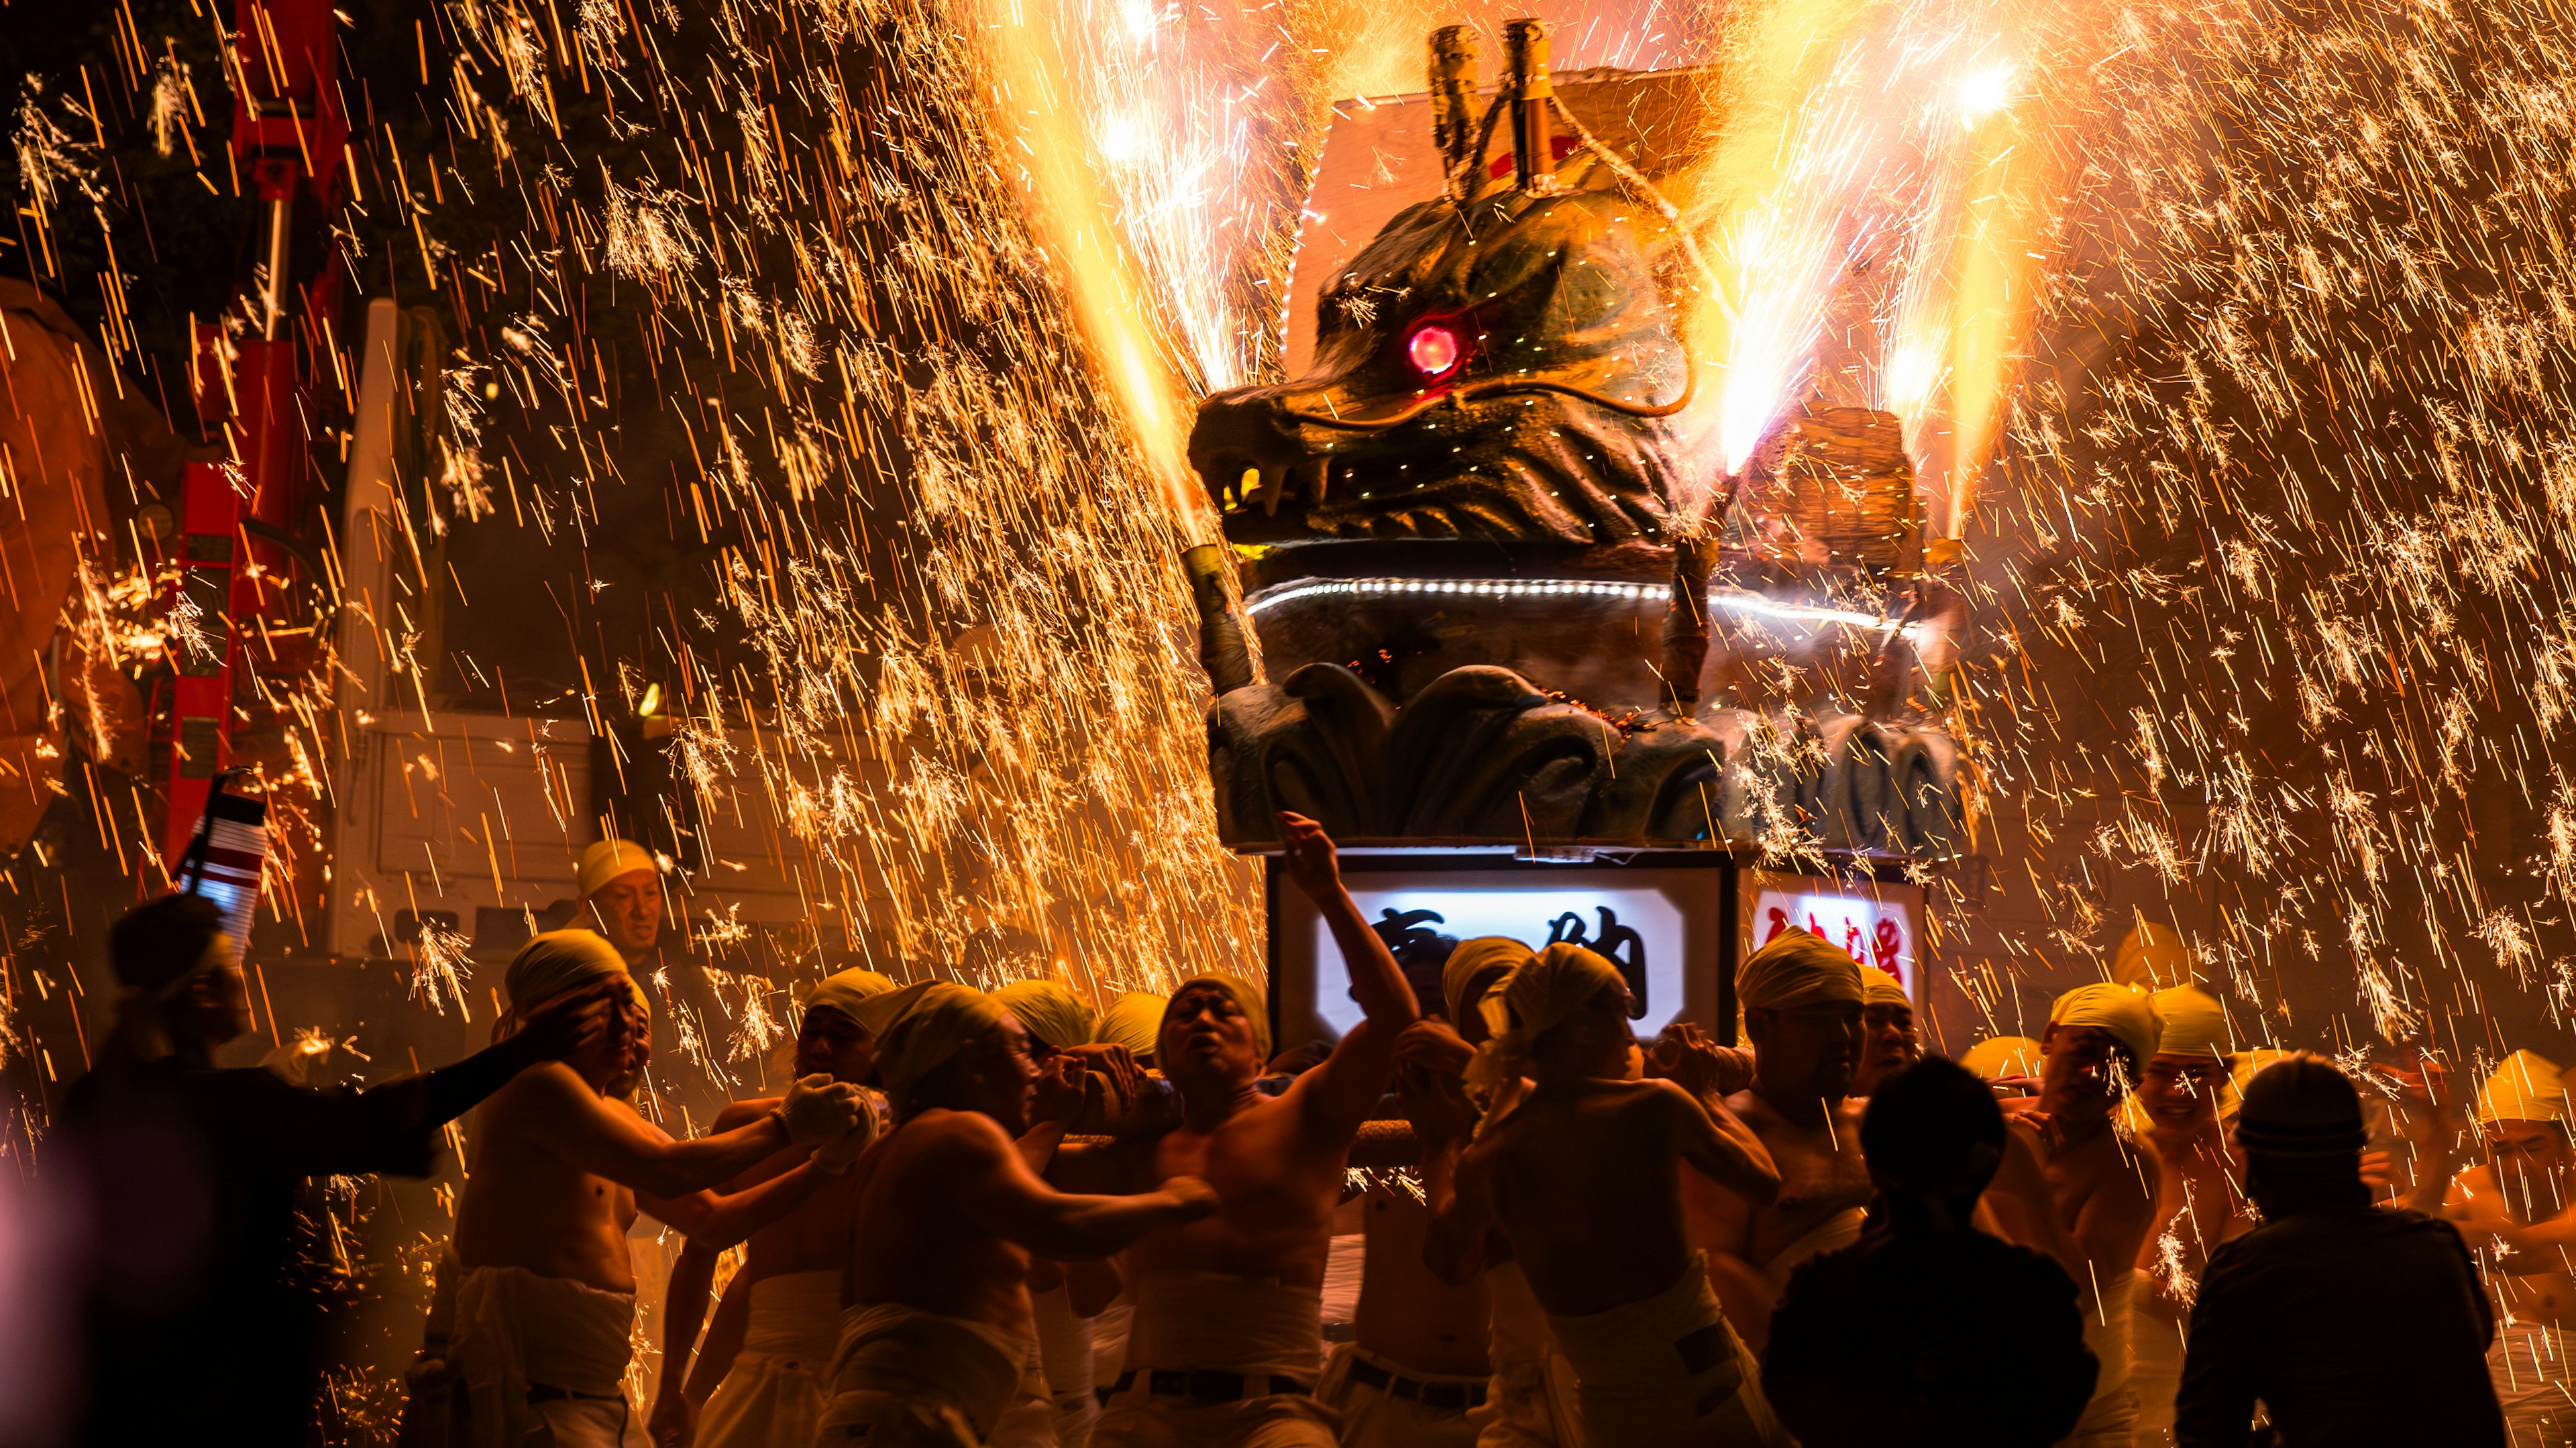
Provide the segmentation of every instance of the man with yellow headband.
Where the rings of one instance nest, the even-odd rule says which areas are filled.
[[[2576,1249],[2576,1154],[2570,1150],[2568,1092],[2555,1064],[2529,1050],[2518,1050],[2497,1064],[2477,1093],[2476,1123],[2488,1160],[2457,1175],[2444,1212],[2481,1257],[2500,1324],[2487,1362],[2514,1444],[2564,1445],[2576,1440],[2576,1368],[2566,1357],[2576,1337],[2576,1288],[2567,1263]]]
[[[498,1448],[550,1432],[556,1445],[641,1445],[645,1438],[624,1393],[636,1292],[627,1235],[639,1209],[705,1242],[729,1245],[798,1205],[826,1179],[807,1163],[743,1193],[720,1197],[708,1189],[782,1150],[837,1146],[858,1122],[857,1088],[812,1077],[794,1084],[778,1106],[738,1130],[677,1142],[641,1117],[627,1100],[650,1049],[650,1015],[618,949],[593,931],[566,930],[538,934],[513,958],[503,979],[508,1009],[497,1029],[503,1035],[559,994],[609,984],[627,997],[607,1033],[579,1055],[523,1073],[481,1106],[469,1138],[469,1175],[457,1206],[454,1250],[460,1268],[447,1361],[457,1383],[451,1419],[459,1444]]]
[[[1311,1396],[1323,1366],[1319,1308],[1332,1227],[1350,1149],[1389,1084],[1397,1038],[1420,1018],[1417,1002],[1386,945],[1341,884],[1333,843],[1315,821],[1283,813],[1281,865],[1313,902],[1335,938],[1366,1019],[1274,1099],[1255,1086],[1272,1051],[1267,1006],[1259,989],[1238,977],[1210,973],[1183,979],[1160,1027],[1158,1062],[1179,1093],[1184,1121],[1166,1134],[1058,1155],[1059,1180],[1101,1190],[1134,1191],[1177,1176],[1203,1177],[1217,1194],[1218,1211],[1204,1222],[1163,1227],[1138,1242],[1124,1258],[1134,1307],[1124,1370],[1093,1432],[1094,1448],[1169,1448],[1173,1445],[1325,1446],[1335,1442],[1334,1414]]]
[[[2039,1150],[2054,1216],[2072,1254],[2068,1272],[2083,1292],[2087,1343],[2101,1364],[2093,1399],[2067,1443],[2085,1448],[2129,1448],[2138,1408],[2130,1381],[2133,1306],[2142,1255],[2155,1215],[2159,1158],[2147,1141],[2122,1139],[2113,1119],[2157,1051],[2161,1028],[2150,997],[2134,987],[2107,982],[2081,986],[2057,998],[2042,1036],[2041,1096],[2004,1103],[2029,1132],[2023,1137]]]
[[[44,1156],[47,1177],[79,1206],[88,1228],[71,1440],[83,1443],[304,1443],[320,1385],[322,1305],[289,1267],[296,1248],[295,1204],[307,1179],[378,1173],[425,1177],[439,1158],[442,1127],[527,1069],[587,1053],[607,1032],[605,991],[563,991],[512,1037],[456,1064],[362,1090],[296,1086],[265,1068],[217,1069],[213,1052],[251,1029],[247,982],[217,906],[203,898],[173,894],[130,910],[109,929],[109,963],[121,990],[115,1031],[99,1044],[92,1069],[73,1083]]]
[[[1922,1059],[1913,1003],[1901,982],[1887,971],[1862,963],[1864,1039],[1850,1094],[1864,1099],[1874,1094],[1877,1085]]]
[[[1725,1102],[1763,1144],[1782,1181],[1776,1201],[1755,1201],[1690,1173],[1681,1178],[1694,1243],[1709,1255],[1710,1272],[1731,1321],[1757,1353],[1767,1338],[1768,1316],[1793,1270],[1810,1257],[1856,1242],[1873,1188],[1861,1147],[1862,1102],[1851,1094],[1865,1043],[1865,994],[1861,969],[1845,952],[1810,931],[1792,927],[1752,953],[1738,971],[1736,992],[1754,1051],[1754,1083]]]
[[[612,838],[596,842],[584,850],[577,863],[577,887],[581,904],[578,922],[596,931],[616,949],[631,969],[640,965],[657,949],[665,921],[666,902],[660,876],[660,863],[650,851],[630,841]]]
[[[993,998],[946,981],[917,983],[870,1003],[869,1023],[880,1025],[877,1065],[899,1123],[857,1166],[847,1302],[833,1364],[831,1401],[816,1442],[883,1448],[968,1448],[987,1441],[1008,1410],[1046,1392],[1038,1380],[1028,1279],[1032,1252],[1064,1260],[1098,1258],[1125,1248],[1147,1233],[1205,1219],[1217,1206],[1206,1184],[1176,1176],[1154,1191],[1120,1197],[1059,1194],[1035,1174],[1029,1158],[1046,1154],[1080,1103],[1080,1070],[1070,1058],[1044,1073],[1030,1060],[1026,1032]]]
[[[1507,1240],[1575,1377],[1582,1438],[1592,1448],[1661,1448],[1684,1444],[1782,1448],[1790,1442],[1762,1397],[1751,1357],[1733,1331],[1684,1232],[1680,1185],[1682,1163],[1747,1199],[1768,1207],[1780,1184],[1760,1140],[1721,1106],[1714,1111],[1674,1082],[1636,1079],[1638,1056],[1629,1025],[1630,992],[1614,965],[1583,947],[1557,943],[1517,969],[1486,1007],[1499,1032],[1478,1062],[1477,1079],[1506,1085],[1526,1075],[1534,1084],[1524,1099],[1461,1153],[1456,1134],[1425,1143],[1424,1184],[1435,1211],[1425,1258],[1446,1280],[1465,1282],[1484,1270],[1495,1230]]]
[[[2243,1187],[2245,1168],[2218,1116],[2219,1100],[2228,1083],[2235,1042],[2225,1004],[2197,984],[2185,983],[2157,991],[2150,1001],[2161,1026],[2157,1048],[2149,1058],[2136,1094],[2159,1167],[2154,1215],[2137,1265],[2148,1275],[2138,1290],[2132,1345],[2132,1384],[2138,1408],[2134,1439],[2140,1448],[2164,1448],[2171,1443],[2190,1306],[2212,1250],[2253,1228]]]
[[[665,1295],[662,1372],[650,1427],[657,1448],[811,1448],[825,1403],[824,1384],[837,1329],[850,1243],[848,1218],[856,1203],[844,1174],[785,1215],[753,1232],[693,1367],[691,1359],[721,1247],[691,1236],[673,1266]],[[858,1086],[873,1072],[876,1039],[861,1023],[864,1002],[897,990],[897,982],[873,970],[849,969],[830,976],[806,992],[794,1049],[793,1080],[818,1076]],[[820,1165],[829,1173],[876,1137],[884,1099],[869,1090],[859,1124]],[[744,1191],[796,1169],[808,1154],[791,1146],[724,1183],[725,1193]],[[719,1134],[754,1124],[785,1103],[775,1096],[732,1102],[711,1128]]]

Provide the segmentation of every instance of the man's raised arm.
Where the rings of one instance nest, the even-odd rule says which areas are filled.
[[[1399,1035],[1420,1019],[1420,1005],[1389,950],[1340,881],[1336,847],[1318,822],[1293,813],[1282,812],[1283,864],[1295,884],[1314,903],[1334,937],[1366,1020],[1347,1035],[1324,1063],[1300,1078],[1292,1091],[1304,1096],[1334,1122],[1355,1131],[1385,1091]]]
[[[1758,1208],[1770,1206],[1777,1200],[1780,1182],[1775,1162],[1758,1136],[1722,1104],[1705,1103],[1677,1085],[1667,1082],[1667,1098],[1678,1125],[1681,1159],[1710,1180]]]
[[[1121,1251],[1158,1227],[1202,1219],[1216,1211],[1214,1192],[1195,1178],[1172,1178],[1158,1191],[1132,1196],[1069,1195],[1056,1192],[1030,1170],[1020,1150],[988,1116],[959,1111],[938,1119],[936,1149],[946,1158],[944,1174],[956,1182],[956,1205],[976,1227],[1046,1257],[1064,1261],[1096,1259]]]
[[[790,1088],[783,1108],[737,1130],[679,1142],[650,1127],[630,1108],[606,1102],[569,1067],[551,1063],[524,1073],[519,1101],[531,1137],[574,1168],[615,1181],[654,1198],[682,1198],[714,1186],[789,1145],[815,1146],[834,1139],[856,1123],[858,1108],[855,1088],[843,1085],[811,1089],[800,1082]]]

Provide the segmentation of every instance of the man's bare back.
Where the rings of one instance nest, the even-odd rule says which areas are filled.
[[[938,1314],[988,1323],[1016,1335],[1030,1332],[1030,1305],[1025,1285],[1031,1254],[1018,1243],[994,1234],[965,1196],[994,1174],[1006,1174],[1019,1157],[1014,1143],[991,1118],[976,1112],[933,1109],[909,1120],[863,1156],[850,1174],[858,1208],[843,1230],[866,1250],[843,1246],[849,1273],[848,1301],[897,1302]]]
[[[1700,1107],[1678,1088],[1661,1081],[1589,1081],[1534,1091],[1505,1121],[1491,1127],[1459,1163],[1461,1193],[1476,1183],[1491,1191],[1494,1209],[1539,1302],[1556,1315],[1588,1315],[1651,1295],[1670,1285],[1687,1266],[1690,1248],[1683,1230],[1679,1191],[1682,1126]]]

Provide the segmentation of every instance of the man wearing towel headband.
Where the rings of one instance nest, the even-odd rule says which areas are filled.
[[[1028,1158],[1054,1143],[1080,1104],[1080,1071],[1069,1057],[1043,1073],[1030,1059],[1026,1031],[994,998],[948,981],[927,981],[873,999],[862,1008],[863,1023],[876,1028],[878,1074],[895,1106],[899,1124],[857,1164],[847,1297],[818,1444],[873,1448],[971,1448],[990,1439],[1006,1411],[1048,1397],[1038,1371],[1028,1279],[1032,1252],[1061,1260],[1092,1259],[1122,1250],[1147,1232],[1204,1219],[1216,1206],[1205,1183],[1175,1176],[1156,1191],[1117,1197],[1058,1194],[1033,1172]],[[1044,1106],[1045,1126],[1031,1132],[1033,1105]]]
[[[2186,983],[2158,991],[2151,1000],[2162,1027],[2157,1045],[2136,1093],[2159,1164],[2155,1216],[2138,1265],[2148,1275],[2138,1291],[2132,1348],[2134,1394],[2139,1405],[2135,1439],[2141,1448],[2164,1448],[2170,1444],[2189,1306],[2211,1250],[2253,1226],[2242,1188],[2244,1168],[2218,1117],[2218,1101],[2229,1079],[2234,1044],[2224,1003],[2197,984]]]
[[[2487,1260],[2486,1281],[2498,1309],[2499,1332],[2488,1356],[2490,1373],[2514,1442],[2561,1446],[2576,1441],[2576,1367],[2566,1356],[2576,1341],[2576,1288],[2567,1264],[2576,1249],[2575,1154],[2570,1151],[2568,1094],[2556,1064],[2529,1050],[2518,1050],[2499,1062],[2478,1091],[2475,1121],[2488,1153],[2488,1161],[2458,1175],[2444,1212]]]
[[[1270,1025],[1262,992],[1238,977],[1210,973],[1183,979],[1162,1022],[1157,1062],[1180,1093],[1184,1122],[1164,1135],[1058,1156],[1062,1181],[1131,1192],[1177,1176],[1204,1177],[1216,1193],[1220,1209],[1206,1221],[1156,1230],[1129,1251],[1124,1262],[1135,1305],[1125,1364],[1092,1435],[1095,1448],[1237,1448],[1322,1448],[1335,1442],[1334,1414],[1310,1396],[1323,1368],[1319,1298],[1350,1146],[1388,1086],[1397,1038],[1419,1018],[1418,1004],[1385,944],[1341,885],[1333,843],[1314,820],[1282,814],[1282,866],[1330,927],[1365,1016],[1320,1064],[1302,1073],[1275,1099],[1254,1085],[1271,1053]]]
[[[2133,1305],[2143,1247],[2154,1218],[2159,1162],[2148,1142],[2123,1140],[2113,1120],[2157,1049],[2161,1030],[2150,997],[2133,987],[2105,982],[2077,988],[2057,998],[2042,1037],[2042,1093],[2036,1103],[2007,1102],[2007,1110],[2031,1104],[2017,1119],[2035,1131],[2055,1216],[2073,1251],[2068,1273],[2083,1291],[2087,1343],[2101,1364],[2094,1397],[2067,1444],[2091,1448],[2129,1448],[2138,1411],[2130,1380]]]
[[[1752,1360],[1729,1324],[1685,1233],[1679,1182],[1684,1161],[1730,1191],[1767,1206],[1780,1184],[1758,1138],[1740,1122],[1669,1081],[1637,1079],[1628,990],[1613,964],[1584,948],[1560,942],[1516,969],[1487,1005],[1490,1023],[1504,1028],[1481,1051],[1470,1078],[1489,1089],[1529,1077],[1535,1087],[1461,1155],[1456,1139],[1425,1143],[1424,1184],[1436,1212],[1424,1253],[1435,1272],[1456,1283],[1483,1271],[1494,1231],[1506,1238],[1575,1377],[1582,1439],[1591,1448],[1783,1448],[1790,1442],[1762,1397]]]
[[[442,1127],[526,1069],[587,1053],[606,1033],[606,989],[563,992],[516,1035],[454,1065],[358,1091],[295,1086],[265,1068],[216,1069],[212,1053],[252,1028],[247,983],[217,907],[202,897],[169,895],[128,912],[109,931],[110,966],[121,989],[114,1033],[100,1044],[92,1070],[71,1085],[45,1165],[83,1198],[90,1238],[73,1426],[79,1443],[303,1443],[322,1376],[322,1305],[288,1266],[296,1250],[296,1203],[307,1178],[375,1173],[427,1176],[439,1157]]]
[[[1709,1254],[1712,1278],[1736,1328],[1758,1353],[1767,1336],[1768,1315],[1797,1264],[1857,1240],[1873,1187],[1861,1149],[1862,1102],[1850,1096],[1865,1037],[1865,994],[1861,969],[1846,953],[1813,933],[1793,926],[1750,955],[1738,971],[1737,995],[1754,1052],[1755,1083],[1725,1103],[1763,1143],[1782,1180],[1776,1202],[1755,1202],[1690,1173],[1682,1178],[1694,1242]]]
[[[528,1013],[560,995],[606,982],[627,999],[603,1039],[576,1057],[525,1072],[483,1104],[469,1138],[469,1175],[457,1206],[454,1251],[460,1267],[447,1362],[456,1379],[451,1417],[457,1443],[499,1448],[550,1433],[557,1445],[642,1445],[642,1426],[629,1412],[624,1390],[636,1293],[627,1235],[640,1209],[698,1239],[728,1245],[799,1204],[825,1179],[809,1163],[745,1192],[722,1198],[708,1189],[787,1148],[836,1147],[858,1123],[857,1088],[816,1077],[796,1082],[777,1107],[742,1128],[696,1140],[676,1141],[643,1119],[627,1101],[650,1048],[650,1014],[618,948],[589,930],[537,934],[512,960],[503,979],[508,1007],[495,1032],[506,1037]]]
[[[659,1448],[810,1448],[825,1404],[824,1386],[837,1331],[850,1243],[851,1178],[843,1173],[785,1216],[753,1232],[693,1367],[690,1360],[721,1248],[690,1237],[673,1267],[665,1294],[662,1373],[649,1427]],[[872,1075],[876,1041],[861,1023],[864,1002],[896,990],[896,981],[873,970],[848,969],[829,976],[806,993],[795,1046],[794,1079],[820,1075],[856,1086]],[[791,1146],[725,1183],[727,1193],[745,1190],[794,1170],[807,1154]],[[712,1123],[716,1134],[739,1129],[784,1106],[781,1097],[733,1102]],[[825,1165],[827,1170],[874,1139],[883,1099],[870,1092],[858,1126]]]
[[[1864,1042],[1850,1094],[1863,1100],[1874,1094],[1878,1085],[1923,1059],[1912,1001],[1899,979],[1876,966],[1865,964],[1858,966],[1863,981]]]

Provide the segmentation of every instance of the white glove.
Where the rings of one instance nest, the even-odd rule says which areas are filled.
[[[837,1142],[856,1125],[861,1112],[857,1086],[836,1082],[830,1075],[820,1073],[798,1079],[790,1087],[778,1112],[793,1146],[820,1146]]]
[[[879,1120],[874,1110],[862,1110],[856,1125],[835,1142],[823,1145],[811,1159],[818,1169],[836,1176],[842,1174],[879,1135]]]

